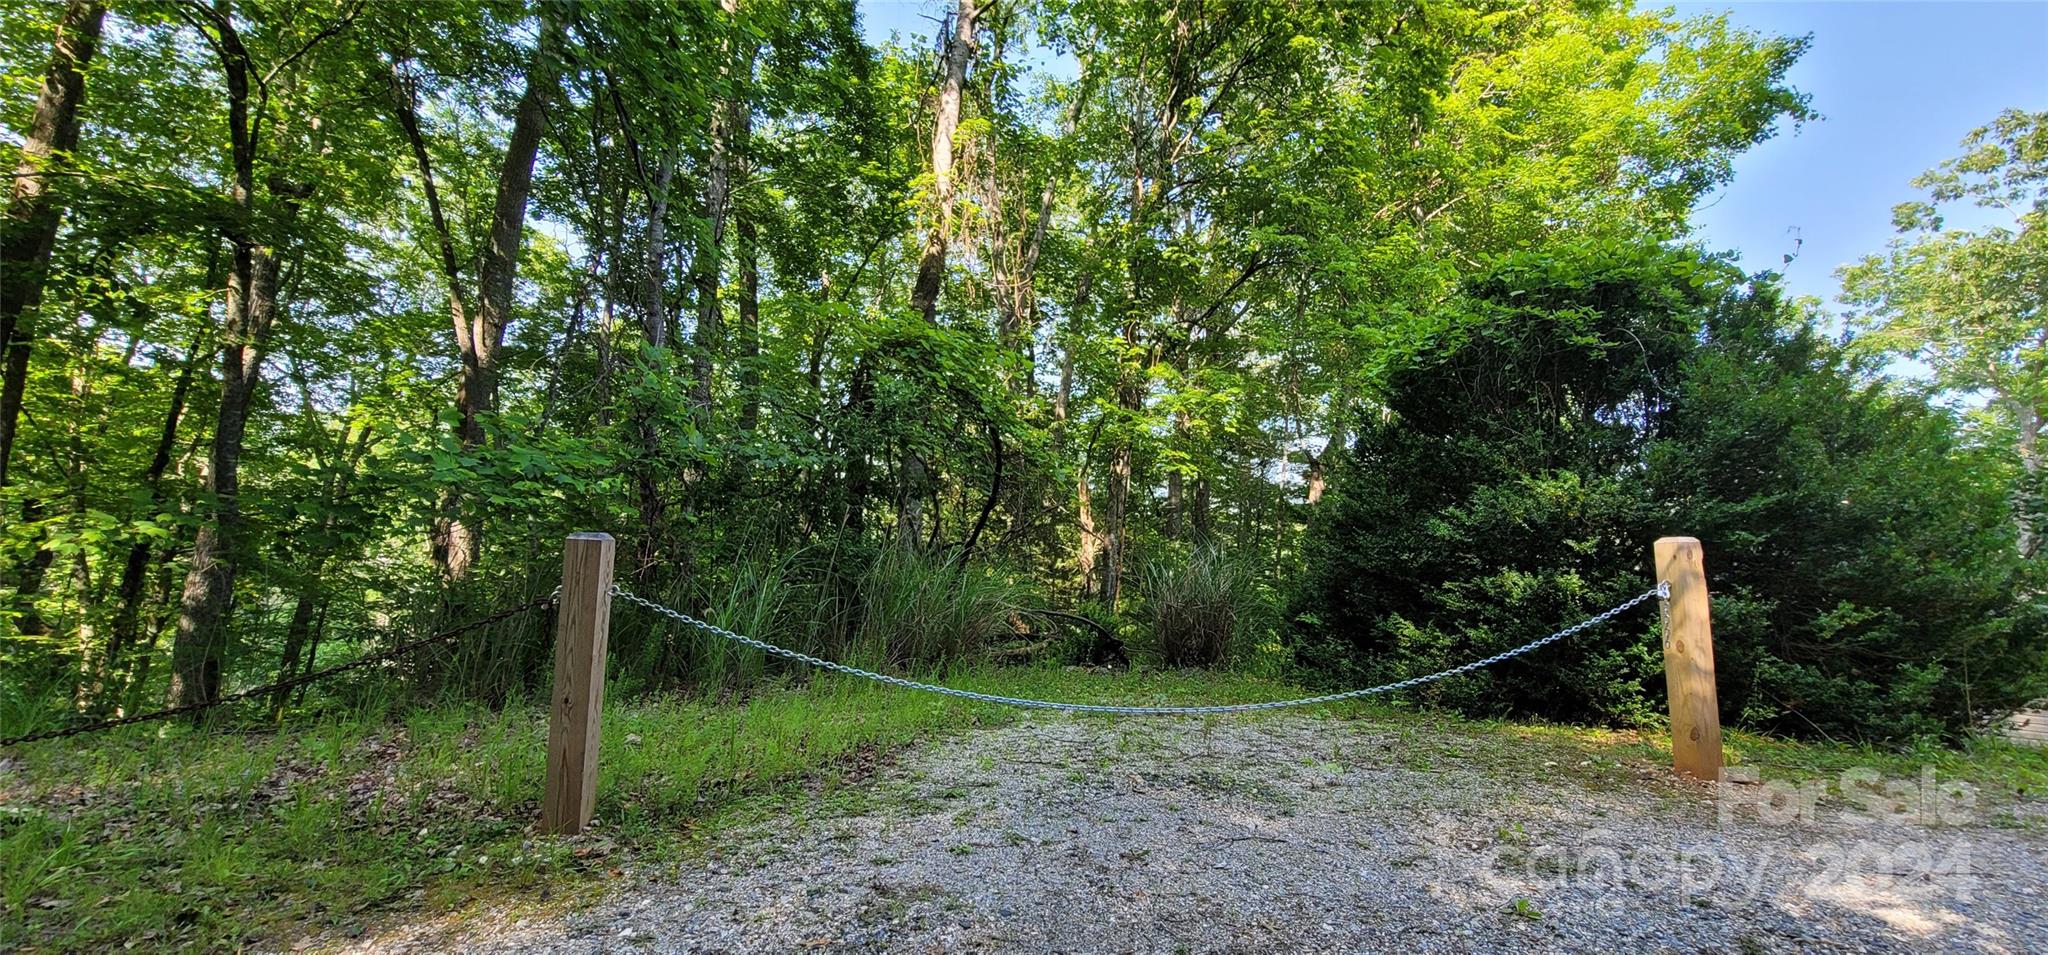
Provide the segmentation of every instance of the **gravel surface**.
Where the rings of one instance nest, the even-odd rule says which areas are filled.
[[[467,916],[458,924],[418,925],[354,942],[377,951],[754,952],[1037,952],[1950,950],[2048,951],[2048,813],[2041,802],[1986,808],[1928,779],[1849,779],[1853,798],[1767,785],[1681,783],[1659,767],[1556,739],[1517,740],[1510,731],[1291,715],[1205,722],[1036,717],[908,752],[859,785],[730,834],[680,867],[638,874],[599,904],[570,913],[520,917]]]

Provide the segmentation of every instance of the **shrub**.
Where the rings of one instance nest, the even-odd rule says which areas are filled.
[[[1219,667],[1229,660],[1235,636],[1242,626],[1241,601],[1249,580],[1242,568],[1215,549],[1204,546],[1182,561],[1162,560],[1148,564],[1142,580],[1143,595],[1153,628],[1154,648],[1161,664],[1173,667]]]
[[[888,547],[877,556],[859,582],[859,622],[855,632],[854,653],[871,662],[918,671],[939,670],[984,647],[1008,631],[1009,616],[1018,605],[1016,586],[995,571],[979,567],[961,568],[948,559],[908,547]]]
[[[796,572],[794,554],[777,560],[759,559],[740,565],[727,586],[711,595],[703,618],[708,622],[788,649],[815,651],[814,623],[808,618],[810,587]],[[687,670],[693,683],[710,690],[741,690],[759,681],[767,671],[767,659],[764,653],[709,634],[692,633],[677,639],[688,639]]]
[[[2042,686],[2041,621],[2021,596],[2035,586],[2015,552],[1997,460],[1961,439],[1955,419],[1917,398],[1867,381],[1765,283],[1746,284],[1674,249],[1600,250],[1512,257],[1435,317],[1441,333],[1389,372],[1384,416],[1365,421],[1340,464],[1305,545],[1307,574],[1294,606],[1294,658],[1312,680],[1341,686],[1401,679],[1486,656],[1580,620],[1650,586],[1649,543],[1663,534],[1696,535],[1706,543],[1723,719],[1772,731],[1900,741],[1967,730],[1973,712],[2017,702]],[[1418,691],[1419,697],[1479,713],[1622,722],[1656,717],[1663,697],[1655,613],[1639,611],[1541,652]]]

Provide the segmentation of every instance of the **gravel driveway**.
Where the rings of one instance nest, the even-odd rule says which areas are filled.
[[[1818,788],[1675,782],[1659,767],[1592,743],[1424,721],[1388,723],[1296,715],[1197,722],[1036,717],[907,752],[853,789],[721,838],[714,850],[659,873],[643,873],[598,905],[573,913],[408,929],[356,942],[359,949],[610,952],[1045,952],[1929,950],[2048,951],[2048,813],[2040,802],[1981,807],[1937,781],[1855,778],[1821,798]]]

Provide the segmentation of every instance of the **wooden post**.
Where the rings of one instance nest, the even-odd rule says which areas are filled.
[[[1722,734],[1720,728],[1707,588],[1700,541],[1689,537],[1666,537],[1654,542],[1654,561],[1658,580],[1669,583],[1664,644],[1674,767],[1679,773],[1710,781],[1718,780],[1723,766]]]
[[[595,800],[615,546],[614,538],[604,533],[576,533],[566,539],[559,607],[541,829],[549,833],[573,835],[581,833],[591,818]]]

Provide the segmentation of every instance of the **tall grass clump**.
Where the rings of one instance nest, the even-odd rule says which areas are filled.
[[[759,559],[740,565],[723,587],[707,595],[704,619],[715,625],[789,649],[816,652],[813,617],[815,587],[806,581],[796,565],[796,554],[776,559]],[[767,656],[760,651],[680,625],[672,638],[685,644],[685,668],[695,686],[713,691],[742,690],[759,682],[767,672]]]
[[[855,652],[868,661],[924,672],[940,669],[982,648],[1005,631],[1018,602],[1018,586],[989,568],[961,567],[942,556],[906,547],[889,547],[879,554],[860,579],[858,624],[855,630]]]
[[[1229,661],[1235,636],[1244,628],[1243,593],[1253,583],[1242,567],[1213,548],[1202,548],[1185,558],[1156,560],[1147,565],[1142,582],[1146,606],[1153,629],[1153,648],[1161,664],[1171,667],[1218,667]]]

